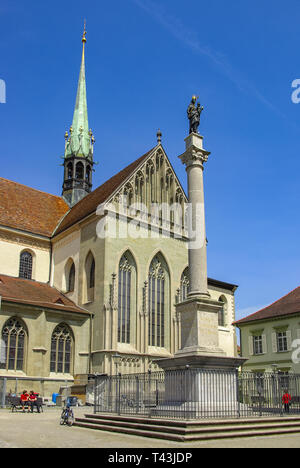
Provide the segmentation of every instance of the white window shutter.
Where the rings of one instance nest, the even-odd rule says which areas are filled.
[[[291,351],[292,347],[292,334],[290,330],[289,329],[286,333],[287,339],[287,345],[288,351]]]
[[[266,335],[262,335],[262,342],[263,354],[267,354],[267,344]]]
[[[253,336],[251,336],[253,335],[249,336],[249,355],[252,356],[253,356],[254,352],[253,340]]]
[[[277,335],[276,333],[272,333],[272,349],[273,353],[277,353]]]

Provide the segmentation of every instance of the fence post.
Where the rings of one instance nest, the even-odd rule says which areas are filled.
[[[7,378],[5,378],[3,379],[2,396],[2,400],[1,404],[2,408],[5,408],[6,394],[6,390]]]
[[[139,393],[140,395],[139,384],[139,378],[140,377],[136,376],[136,413],[140,412],[139,411],[139,405],[140,397]]]
[[[118,379],[118,413],[120,416],[121,412],[121,374],[119,374]]]
[[[97,412],[97,407],[96,409],[97,401],[97,380],[98,380],[97,376],[95,376],[94,383],[94,414],[98,413]]]
[[[242,417],[241,416],[240,405],[240,400],[239,383],[239,371],[240,370],[236,369],[236,391],[237,405],[237,410],[238,418]]]

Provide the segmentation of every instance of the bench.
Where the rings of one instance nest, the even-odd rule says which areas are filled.
[[[18,410],[22,410],[23,406],[20,397],[11,397],[13,396],[9,397],[9,402],[11,407],[11,411],[13,412],[17,412]],[[42,408],[43,402],[43,401],[41,397],[38,397],[36,402],[35,403],[41,412],[43,412],[43,406]],[[26,401],[28,402],[25,402],[24,407],[28,409],[30,406],[30,401]]]

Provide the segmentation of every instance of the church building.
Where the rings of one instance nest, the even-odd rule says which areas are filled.
[[[72,126],[65,136],[65,149],[62,191],[61,196],[51,195],[0,177],[0,377],[18,377],[29,381],[42,380],[44,393],[48,394],[58,389],[61,382],[73,382],[74,376],[97,373],[114,374],[118,372],[125,374],[142,373],[158,369],[157,359],[172,357],[181,347],[181,321],[175,305],[186,298],[189,287],[187,236],[184,219],[174,208],[167,212],[164,207],[181,207],[183,212],[188,199],[161,143],[161,133],[157,132],[157,144],[135,160],[97,188],[93,189],[94,155],[95,138],[89,126],[85,74],[86,32],[82,39],[83,48],[78,88]],[[219,315],[219,345],[228,356],[237,356],[235,326],[235,285],[209,278],[208,289],[212,299],[224,303]],[[121,356],[116,367],[115,355]]]

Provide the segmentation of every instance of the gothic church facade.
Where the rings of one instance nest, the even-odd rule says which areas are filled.
[[[180,316],[176,314],[175,304],[186,297],[189,285],[187,237],[183,218],[174,210],[167,215],[161,207],[153,213],[153,206],[175,206],[184,208],[187,198],[162,145],[160,132],[156,146],[96,189],[92,190],[93,159],[95,139],[88,123],[85,74],[85,52],[86,38],[84,33],[82,60],[72,128],[65,135],[65,152],[62,196],[50,195],[5,179],[0,179],[0,294],[1,298],[0,321],[0,377],[21,377],[25,379],[43,379],[45,393],[55,390],[60,382],[72,381],[75,375],[98,373],[114,374],[117,370],[123,374],[138,373],[159,369],[157,362],[160,358],[172,357],[181,346]],[[225,304],[219,316],[219,344],[228,356],[236,356],[235,315],[235,292],[238,286],[209,278],[208,289],[212,298]],[[117,353],[121,358],[117,369],[114,357]]]

